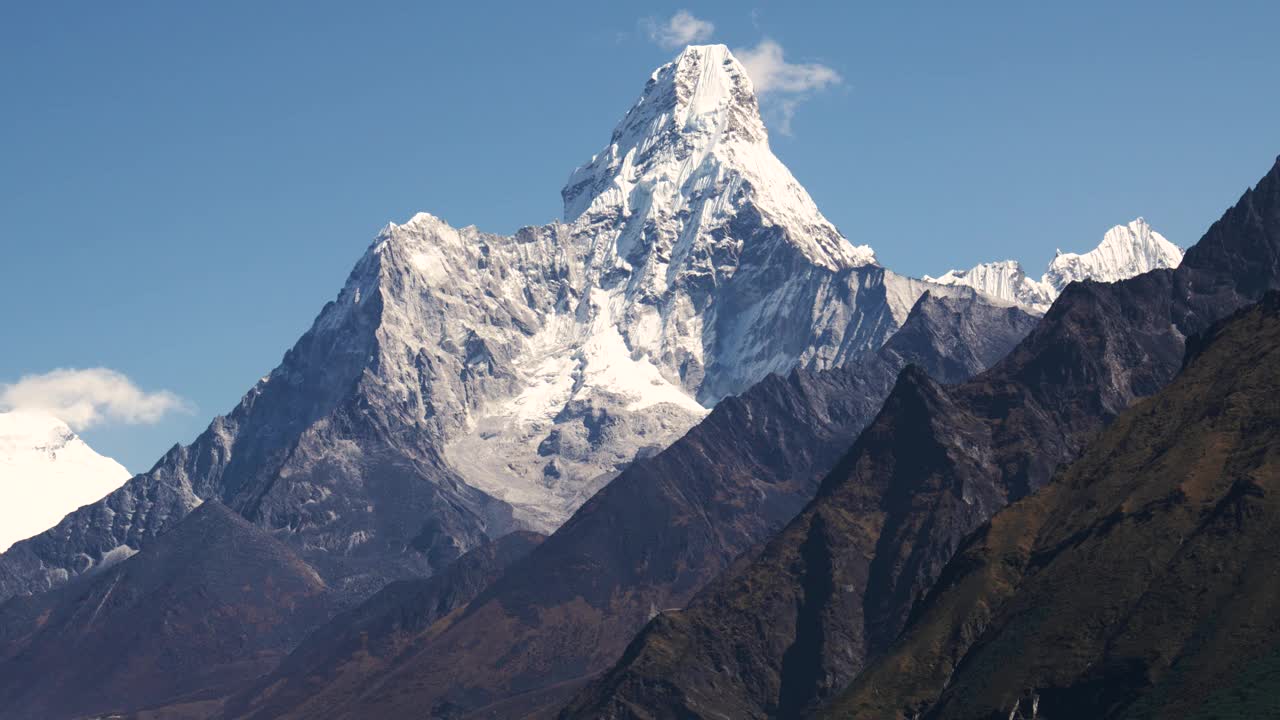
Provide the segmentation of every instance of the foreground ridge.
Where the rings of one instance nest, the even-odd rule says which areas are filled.
[[[1088,451],[1041,492],[998,513],[959,550],[899,640],[831,705],[829,717],[987,718],[1036,709],[1043,717],[1152,717],[1265,716],[1274,705],[1274,688],[1268,671],[1280,641],[1275,574],[1269,570],[1276,552],[1280,511],[1275,502],[1280,441],[1272,430],[1280,421],[1280,406],[1273,399],[1280,388],[1280,294],[1272,293],[1189,342],[1187,366],[1168,388],[1124,414]]]

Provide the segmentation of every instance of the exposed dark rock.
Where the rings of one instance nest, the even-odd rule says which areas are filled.
[[[1280,580],[1272,568],[1280,546],[1280,400],[1280,295],[1274,293],[1190,342],[1187,367],[1169,387],[1123,414],[1080,458],[1042,491],[1000,512],[968,540],[915,613],[901,637],[825,713],[836,718],[1009,718],[1018,704],[1044,718],[1160,718],[1263,717],[1274,712],[1278,689],[1274,673],[1280,646]]]

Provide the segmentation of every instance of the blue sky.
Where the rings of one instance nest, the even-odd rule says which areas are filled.
[[[1142,215],[1173,241],[1188,246],[1280,153],[1274,30],[1280,23],[1278,3],[814,3],[798,8],[782,3],[531,3],[49,2],[0,5],[0,384],[59,368],[111,368],[147,392],[167,390],[182,399],[159,418],[108,414],[81,432],[92,445],[141,472],[174,442],[187,442],[271,368],[331,297],[379,227],[425,209],[454,223],[502,233],[559,216],[559,189],[571,170],[600,148],[653,69],[675,54],[650,40],[645,18],[661,22],[682,8],[715,26],[711,39],[740,49],[775,40],[791,62],[822,63],[843,80],[799,99],[788,136],[774,134],[773,148],[847,237],[874,247],[883,265],[915,276],[1012,256],[1037,273],[1057,249],[1087,250],[1111,226]],[[776,99],[765,113],[777,126],[782,110]]]

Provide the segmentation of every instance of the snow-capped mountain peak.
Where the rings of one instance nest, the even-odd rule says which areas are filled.
[[[744,67],[724,45],[688,46],[678,57],[654,71],[640,97],[612,133],[609,145],[572,173],[562,192],[565,221],[579,225],[625,218],[626,227],[618,239],[619,251],[626,257],[656,241],[660,253],[680,255],[678,245],[697,243],[703,231],[726,224],[748,206],[767,222],[801,230],[790,240],[815,262],[831,269],[862,266],[876,261],[869,246],[852,246],[820,212],[811,197],[771,151],[754,89]],[[648,226],[658,230],[651,240],[644,231]]]
[[[378,372],[366,377],[364,390],[408,423],[421,425],[443,445],[446,459],[468,484],[513,506],[518,523],[547,532],[639,452],[658,449],[692,425],[723,396],[742,391],[771,372],[785,372],[796,365],[825,366],[883,341],[918,297],[924,285],[881,270],[869,248],[852,246],[822,215],[807,193],[772,152],[749,76],[724,45],[691,46],[652,73],[638,99],[611,133],[607,147],[573,173],[562,193],[566,222],[522,229],[511,237],[455,227],[426,212],[384,228],[316,327],[341,335],[344,359],[372,353]]]
[[[1118,225],[1108,230],[1100,244],[1092,250],[1083,254],[1057,252],[1043,279],[1059,292],[1073,281],[1087,279],[1103,282],[1115,282],[1159,268],[1174,268],[1181,262],[1182,250],[1153,229],[1144,218],[1140,217],[1124,225]]]
[[[1101,243],[1091,251],[1081,254],[1057,251],[1046,272],[1038,281],[1027,276],[1019,264],[1013,260],[983,263],[967,270],[951,270],[936,278],[925,276],[926,281],[949,285],[962,285],[971,287],[993,298],[1018,304],[1025,309],[1038,313],[1046,312],[1063,289],[1071,282],[1085,280],[1116,282],[1159,268],[1176,268],[1181,261],[1183,251],[1154,230],[1140,217],[1124,225],[1117,225],[1106,232]]]
[[[120,486],[131,476],[117,461],[97,454],[60,419],[44,413],[24,410],[0,412],[0,553],[15,542],[37,534],[55,525],[64,515],[80,506],[93,502]]]
[[[749,76],[724,46],[692,46],[655,71],[600,153],[573,173],[564,191],[565,220],[499,236],[424,213],[385,226],[353,268],[343,288],[273,371],[191,445],[177,448],[105,501],[42,535],[38,559],[0,578],[0,592],[52,587],[79,571],[81,555],[96,560],[118,546],[140,547],[207,498],[216,497],[256,523],[288,536],[308,557],[322,563],[335,586],[356,587],[438,569],[481,540],[521,527],[550,533],[618,471],[680,437],[723,398],[742,392],[772,373],[832,367],[879,348],[900,326],[928,284],[881,268],[868,247],[849,244],[772,152]],[[117,519],[105,527],[90,519],[109,512]]]

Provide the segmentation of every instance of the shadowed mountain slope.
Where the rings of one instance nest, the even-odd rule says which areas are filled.
[[[1189,347],[1187,367],[1168,388],[1125,413],[1073,465],[1042,491],[1000,512],[963,545],[895,645],[834,702],[827,715],[854,718],[1166,718],[1264,717],[1273,714],[1278,691],[1274,673],[1280,648],[1280,578],[1273,569],[1280,543],[1280,294],[1274,293],[1201,336]]]
[[[213,501],[204,503],[144,551],[102,572],[41,595],[15,597],[0,607],[0,715],[8,720],[53,718],[145,708],[152,705],[212,698],[268,670],[330,612],[328,591],[318,574],[288,548],[222,505]]]
[[[281,710],[303,702],[320,691],[331,692],[338,687],[354,693],[359,688],[343,674],[351,671],[347,661],[359,655],[372,662],[393,657],[404,650],[404,639],[412,637],[470,601],[512,564],[537,547],[545,538],[534,533],[518,531],[466,553],[443,572],[429,578],[393,582],[358,607],[340,614],[316,630],[273,672],[255,684],[251,690],[241,694],[241,698],[266,697],[266,702],[254,712],[254,718],[275,717]],[[246,710],[240,698],[231,702],[225,712],[233,716]],[[355,672],[356,682],[364,675]]]
[[[621,662],[569,703],[565,718],[794,717],[805,713],[843,688],[898,636],[914,603],[926,593],[965,536],[1005,505],[1045,485],[1058,467],[1071,461],[1100,429],[1136,400],[1160,390],[1180,369],[1185,338],[1280,284],[1280,172],[1279,163],[1205,234],[1176,270],[1160,270],[1114,284],[1070,284],[1034,331],[1004,361],[967,383],[947,389],[911,368],[903,372],[880,414],[824,482],[817,498],[750,562],[740,563],[700,594],[684,611],[661,614],[628,648]]]

